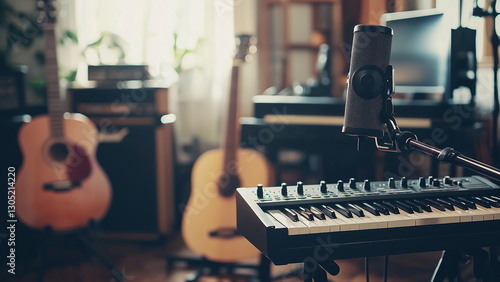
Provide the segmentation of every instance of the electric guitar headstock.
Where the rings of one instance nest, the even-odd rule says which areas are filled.
[[[256,46],[257,40],[255,36],[247,34],[239,34],[241,35],[237,35],[235,40],[236,46],[236,51],[234,56],[233,63],[234,65],[238,65],[242,63],[247,62],[250,60],[252,54],[253,54],[257,51],[257,47]]]

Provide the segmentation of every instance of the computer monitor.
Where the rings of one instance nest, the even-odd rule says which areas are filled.
[[[436,9],[420,10],[390,13],[383,14],[381,18],[383,24],[393,29],[393,34],[392,49],[390,61],[395,71],[394,79],[395,81],[395,92],[398,94],[433,94],[442,95],[443,101],[450,97],[450,37],[451,29],[444,13]]]

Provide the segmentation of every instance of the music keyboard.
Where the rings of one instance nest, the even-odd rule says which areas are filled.
[[[449,249],[488,246],[497,244],[500,237],[500,190],[497,185],[479,176],[454,178],[448,177],[441,178],[423,177],[416,179],[392,179],[373,182],[366,180],[360,182],[352,180],[330,184],[324,182],[314,185],[305,185],[301,183],[271,187],[241,188],[237,189],[237,230],[276,264],[284,264],[302,262],[309,257],[317,257],[319,253],[331,259],[397,254]]]

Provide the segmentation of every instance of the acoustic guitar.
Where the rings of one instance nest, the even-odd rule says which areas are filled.
[[[23,159],[16,185],[16,212],[19,219],[29,227],[37,229],[48,227],[56,231],[64,231],[86,227],[90,221],[98,221],[105,215],[110,204],[111,196],[111,187],[108,179],[96,159],[96,150],[98,143],[98,133],[94,124],[86,117],[80,114],[74,114],[64,113],[62,102],[59,95],[58,70],[56,51],[54,26],[55,22],[55,10],[50,0],[44,0],[41,8],[44,22],[45,52],[45,72],[47,84],[48,100],[48,114],[33,118],[31,122],[24,125],[19,131],[19,143],[22,151]]]
[[[253,187],[258,184],[269,185],[274,184],[274,172],[266,158],[257,151],[239,148],[238,97],[238,75],[240,66],[249,54],[254,38],[248,35],[237,36],[237,50],[232,68],[226,127],[225,143],[223,148],[207,151],[198,158],[193,167],[191,179],[192,188],[190,197],[183,215],[182,228],[183,239],[189,248],[210,260],[221,262],[233,262],[244,258],[255,257],[260,253],[256,248],[243,237],[236,232],[236,207],[235,190],[239,187]]]

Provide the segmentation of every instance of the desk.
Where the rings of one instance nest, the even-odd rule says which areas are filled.
[[[271,162],[277,166],[279,170],[284,167],[280,155],[287,150],[297,151],[309,156],[313,155],[320,158],[320,169],[321,178],[327,182],[342,179],[346,180],[351,177],[358,177],[381,180],[390,173],[399,174],[418,174],[419,168],[412,171],[401,169],[403,158],[411,157],[409,153],[399,154],[377,152],[373,142],[366,143],[362,152],[356,152],[356,138],[341,134],[345,104],[345,100],[331,97],[275,96],[259,95],[253,98],[254,108],[254,117],[245,117],[240,120],[242,126],[241,137],[243,147],[262,148]],[[473,138],[476,131],[474,109],[464,104],[449,104],[419,100],[412,101],[394,100],[396,119],[401,129],[415,132],[421,141],[427,141],[438,147],[451,146],[469,156],[473,156]],[[432,161],[431,174],[438,176],[439,164]],[[418,166],[424,165],[423,161]]]

